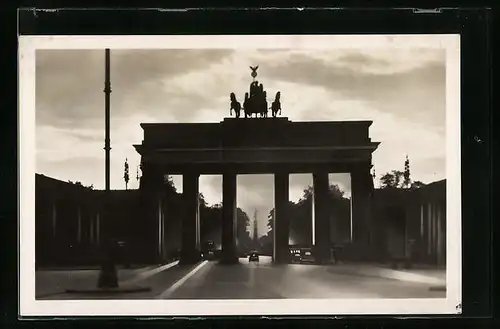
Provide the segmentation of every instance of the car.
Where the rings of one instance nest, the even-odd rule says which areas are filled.
[[[257,252],[253,252],[249,254],[248,258],[249,262],[255,261],[258,262],[259,260],[259,256]]]
[[[315,261],[315,259],[312,253],[312,251],[308,250],[304,250],[302,255],[301,256],[300,262],[303,263],[314,263]]]
[[[216,258],[215,253],[213,250],[207,250],[209,251],[202,252],[202,258],[205,260],[214,260]]]
[[[294,263],[299,263],[301,262],[301,258],[302,258],[300,253],[293,253],[291,256],[291,262]]]

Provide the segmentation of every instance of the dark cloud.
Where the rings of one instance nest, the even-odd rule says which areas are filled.
[[[266,74],[274,79],[301,84],[318,86],[335,93],[339,93],[346,99],[365,101],[370,103],[383,112],[389,113],[435,127],[442,127],[445,122],[446,77],[444,56],[442,61],[432,61],[422,66],[408,70],[395,73],[370,73],[356,69],[356,65],[352,66],[339,65],[299,54],[290,55],[288,62],[269,63]],[[349,55],[350,59],[359,62],[372,60],[368,56],[358,55]],[[326,109],[329,104],[325,104]]]
[[[164,83],[157,81],[146,87],[140,87],[128,93],[124,90],[118,96],[114,106],[127,109],[128,114],[132,114],[136,111],[140,113],[145,113],[160,120],[168,121],[172,118],[180,119],[180,121],[188,122],[197,116],[202,108],[215,107],[219,104],[218,99],[204,96],[192,90],[186,90],[174,87],[170,89],[166,88]],[[133,99],[135,106],[127,106],[127,98]]]
[[[200,101],[191,91],[175,90],[165,90],[163,83],[170,78],[209,67],[231,54],[231,50],[146,50],[111,50],[111,77],[112,87],[111,102],[114,116],[125,116],[137,111],[137,106],[166,108],[184,112],[187,108],[195,109],[199,107]],[[36,107],[37,119],[40,123],[66,127],[74,125],[82,126],[95,124],[91,120],[102,120],[104,103],[104,50],[38,50],[36,54]],[[134,102],[135,107],[130,104],[131,95],[141,95]],[[206,103],[210,101],[203,98],[202,102]]]
[[[391,61],[385,60],[357,52],[352,52],[354,53],[347,54],[339,57],[336,61],[336,63],[354,66],[350,68],[355,68],[365,66],[379,66],[388,67],[391,65]]]
[[[68,136],[75,138],[81,142],[102,142],[104,138],[104,134],[105,134],[103,130],[96,131],[96,130],[87,131],[71,130],[72,131],[67,131]]]

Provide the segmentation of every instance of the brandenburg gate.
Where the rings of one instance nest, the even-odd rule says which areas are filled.
[[[238,263],[236,244],[236,220],[237,174],[274,174],[275,234],[274,260],[278,263],[289,261],[289,219],[287,213],[289,198],[289,175],[296,173],[313,173],[315,223],[315,257],[320,263],[329,260],[331,247],[329,204],[329,173],[350,173],[352,197],[352,246],[359,254],[368,253],[370,248],[371,206],[373,183],[371,174],[372,154],[380,143],[371,141],[369,134],[370,121],[334,121],[294,122],[285,117],[279,117],[281,106],[278,92],[275,101],[271,104],[272,117],[267,116],[268,108],[265,91],[254,81],[242,107],[237,101],[235,95],[231,94],[231,111],[235,111],[237,117],[228,117],[217,123],[141,123],[144,133],[143,143],[134,146],[141,157],[142,175],[140,186],[143,225],[154,233],[158,230],[158,213],[165,175],[183,175],[183,207],[180,263],[194,263],[200,260],[199,175],[222,175],[222,229],[221,242],[222,248],[221,263],[228,264]],[[154,239],[150,239],[152,253],[159,252]],[[255,80],[256,68],[251,68]],[[244,111],[244,117],[240,117],[240,111]]]

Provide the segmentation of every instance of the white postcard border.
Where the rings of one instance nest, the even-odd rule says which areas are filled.
[[[461,236],[460,96],[460,36],[456,34],[436,35],[314,35],[194,36],[19,36],[19,206],[19,295],[20,316],[97,316],[101,315],[134,316],[269,315],[334,315],[367,314],[461,314],[462,285]],[[35,89],[35,57],[37,49],[165,49],[212,48],[285,49],[370,48],[390,47],[401,48],[415,47],[446,49],[446,167],[447,189],[447,297],[443,299],[301,299],[267,300],[73,300],[35,300]]]

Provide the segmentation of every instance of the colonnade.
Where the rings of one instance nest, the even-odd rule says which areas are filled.
[[[200,259],[199,172],[186,170],[183,174],[183,204],[184,208],[182,222],[180,264],[186,264],[197,263]],[[369,185],[371,178],[368,167],[364,170],[351,171],[352,206],[352,243],[361,254],[369,249],[370,237],[370,195],[373,187]],[[222,171],[222,226],[221,242],[222,252],[220,262],[224,264],[233,264],[238,262],[236,245],[237,187],[237,171]],[[330,252],[332,245],[330,240],[329,191],[329,171],[313,171],[313,183],[315,194],[315,202],[314,206],[315,216],[315,242],[314,251],[316,260],[320,263],[330,260]],[[286,263],[289,259],[289,236],[290,220],[287,212],[289,200],[289,178],[290,172],[280,171],[274,173],[274,201],[275,207],[274,240],[274,262],[279,263]],[[156,203],[158,199],[162,197],[162,189],[165,173],[155,167],[143,168],[143,175],[141,179],[142,204],[143,216],[150,217],[157,217],[150,209],[156,208],[147,205]],[[158,226],[154,224],[149,225],[144,222],[145,226],[152,228]]]

